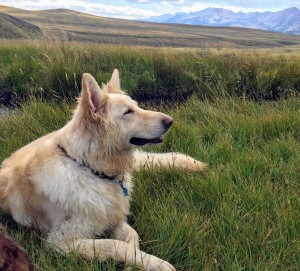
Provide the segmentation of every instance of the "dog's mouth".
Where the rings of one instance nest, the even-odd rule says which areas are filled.
[[[163,135],[161,136],[156,138],[150,139],[141,138],[135,137],[131,138],[129,142],[134,145],[139,146],[141,146],[149,144],[158,144],[163,142],[164,141],[164,137]]]

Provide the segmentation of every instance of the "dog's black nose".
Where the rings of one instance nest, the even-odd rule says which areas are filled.
[[[166,116],[163,120],[163,122],[166,127],[167,128],[168,128],[172,125],[173,121],[173,118],[172,118],[168,116]]]

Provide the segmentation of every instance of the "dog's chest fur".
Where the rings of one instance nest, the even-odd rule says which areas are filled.
[[[114,180],[103,180],[93,174],[90,170],[80,166],[72,161],[67,159],[62,163],[60,158],[55,158],[49,161],[38,171],[34,177],[39,191],[48,198],[52,205],[55,205],[55,214],[52,215],[57,219],[57,211],[61,212],[61,220],[68,220],[72,225],[72,220],[76,220],[80,218],[85,226],[83,228],[93,234],[102,234],[104,230],[112,227],[126,220],[126,217],[129,213],[129,197],[124,195],[122,188],[118,182],[119,178],[124,178],[123,183],[124,187],[131,191],[131,177],[128,173],[123,176],[119,176]],[[51,221],[52,228],[61,225],[65,221]],[[48,216],[51,220],[52,216],[50,212]]]

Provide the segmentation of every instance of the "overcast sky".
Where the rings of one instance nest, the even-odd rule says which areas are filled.
[[[111,0],[107,1],[97,0],[21,0],[0,0],[0,5],[5,5],[19,8],[32,10],[39,9],[44,9],[65,8],[79,11],[101,16],[130,19],[142,19],[147,17],[169,13],[198,11],[208,7],[216,7],[229,9],[235,12],[241,11],[246,12],[257,11],[261,12],[266,11],[276,11],[291,7],[296,7],[300,8],[300,0],[216,0],[211,1],[179,0]]]

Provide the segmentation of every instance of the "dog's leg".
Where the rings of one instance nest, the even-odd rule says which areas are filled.
[[[74,251],[78,253],[84,257],[91,259],[98,257],[102,262],[108,259],[112,259],[119,262],[123,262],[130,265],[141,267],[147,271],[175,271],[175,269],[172,265],[167,262],[160,259],[152,255],[146,253],[134,248],[132,245],[122,241],[110,239],[83,239],[68,243],[56,243],[55,245],[65,253],[70,253],[68,252]]]
[[[125,222],[124,222],[114,230],[113,234],[113,238],[117,239],[118,240],[123,241],[127,243],[132,245],[134,248],[139,249],[139,238],[138,234],[130,225]]]
[[[175,152],[169,153],[149,153],[140,151],[136,151],[134,156],[135,160],[134,167],[135,170],[139,170],[144,167],[162,166],[164,167],[168,166],[172,167],[173,166],[179,168],[186,169],[192,171],[204,171],[207,165],[205,163],[198,161],[187,155]]]

